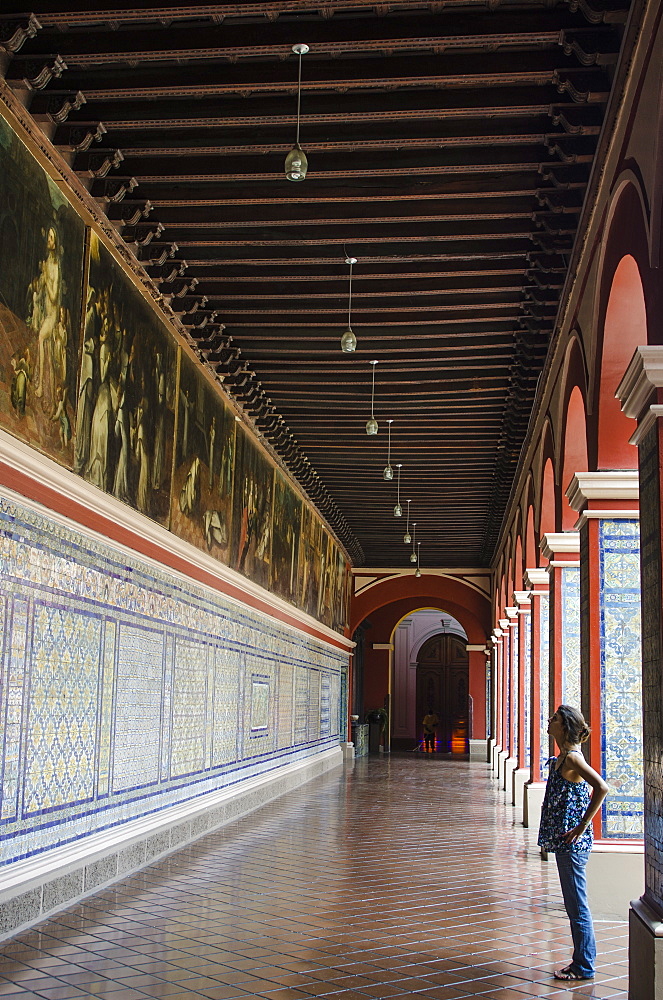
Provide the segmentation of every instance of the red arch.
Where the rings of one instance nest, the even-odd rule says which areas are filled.
[[[600,470],[638,468],[638,450],[628,443],[637,423],[623,413],[619,402],[615,397],[615,391],[638,345],[647,343],[647,314],[642,281],[637,263],[631,255],[626,255],[620,261],[615,271],[610,291],[605,317],[600,375],[598,382],[599,399],[598,412],[598,450],[597,463]]]
[[[549,456],[546,461],[544,466],[542,480],[542,493],[539,528],[539,538],[541,539],[545,534],[554,532],[556,530],[555,493],[555,480],[553,462]],[[545,557],[541,556],[541,559],[545,561]]]
[[[523,568],[522,545],[520,533],[516,540],[516,544],[514,564],[514,591],[522,591],[523,587]]]
[[[571,391],[567,405],[564,437],[563,462],[563,469],[561,485],[562,493],[562,530],[572,529],[577,519],[577,512],[571,508],[564,493],[575,473],[588,471],[587,441],[587,424],[585,402],[580,388],[576,385]]]
[[[534,508],[531,504],[528,508],[525,539],[525,568],[537,568],[539,564],[539,550],[536,541],[534,525]]]

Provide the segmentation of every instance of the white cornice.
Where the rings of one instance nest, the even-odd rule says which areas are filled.
[[[554,555],[562,553],[568,553],[575,554],[579,553],[580,538],[577,531],[569,531],[565,532],[548,533],[543,536],[540,543],[540,549],[545,558],[551,559]]]
[[[640,421],[636,430],[630,438],[629,443],[637,447],[649,431],[656,423],[659,418],[663,416],[663,405],[657,404],[652,404]]]
[[[639,475],[637,470],[626,470],[624,471],[605,471],[577,473],[573,478],[566,491],[566,495],[573,510],[580,511],[583,505],[590,500],[639,500]]]
[[[229,586],[246,596],[248,607],[284,628],[309,635],[313,629],[322,641],[333,640],[334,645],[350,649],[354,647],[354,643],[306,613],[273,594],[132,508],[88,483],[81,477],[59,466],[52,460],[0,429],[0,461],[29,478],[33,484],[55,491],[59,496],[125,529],[130,535],[162,550],[165,558],[170,555],[207,574],[218,582],[218,590],[224,598],[241,607],[243,602],[227,592]],[[209,586],[175,568],[164,558],[163,562],[147,555],[138,547],[122,543],[90,527],[75,517],[68,517],[22,493],[1,486],[2,493],[41,512],[48,510],[49,518],[139,558],[159,569],[163,569],[199,586]],[[254,605],[256,601],[271,606],[272,614]]]
[[[615,395],[620,401],[622,410],[626,416],[636,419],[640,417],[653,391],[663,387],[663,346],[638,346],[623,377],[616,390]]]
[[[639,520],[640,515],[639,510],[609,510],[589,510],[585,511],[581,514],[574,528],[579,531],[588,521],[601,519],[610,520]]]
[[[534,589],[538,586],[547,586],[549,581],[547,571],[543,568],[531,568],[525,570],[524,578],[526,585],[532,589]]]

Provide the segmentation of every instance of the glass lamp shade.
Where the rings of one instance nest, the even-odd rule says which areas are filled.
[[[352,353],[356,350],[357,340],[350,326],[348,328],[343,334],[340,341],[341,349],[344,353]]]
[[[413,551],[410,556],[410,561],[411,563],[415,563],[417,562],[417,558],[415,553]]]
[[[366,433],[370,436],[377,435],[378,431],[378,424],[377,420],[373,416],[366,423]]]
[[[304,181],[307,172],[308,164],[306,155],[297,142],[286,158],[285,163],[285,174],[287,179],[291,181]]]
[[[410,544],[411,542],[411,536],[409,532],[406,532],[404,536],[403,540],[405,544]]]
[[[420,578],[422,574],[421,575],[421,571],[418,567],[415,573],[415,574],[415,575],[416,578]]]
[[[383,480],[388,481],[393,480],[393,469],[389,463],[383,470]]]
[[[402,515],[402,508],[400,504],[401,503],[397,503],[394,508],[394,516],[397,517],[401,517]]]

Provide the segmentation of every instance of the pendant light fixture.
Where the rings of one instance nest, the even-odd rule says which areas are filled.
[[[420,579],[421,575],[420,562],[420,541],[417,544],[417,568],[415,572],[415,577]]]
[[[377,435],[378,431],[378,423],[374,416],[374,401],[375,379],[375,367],[379,362],[375,360],[369,363],[373,366],[372,381],[371,408],[371,417],[366,423],[366,434],[370,436]]]
[[[347,256],[345,261],[349,266],[349,286],[348,309],[348,324],[347,329],[343,334],[340,341],[341,349],[344,353],[354,353],[356,349],[357,341],[356,337],[351,328],[352,281],[352,266],[357,263],[357,258]]]
[[[383,478],[385,481],[389,481],[393,480],[393,469],[390,463],[390,450],[391,428],[394,419],[390,419],[387,421],[388,425],[388,450],[387,463],[383,471]]]
[[[409,531],[410,506],[411,501],[407,499],[407,516],[406,531],[403,540],[405,544],[410,544],[411,540],[412,540]]]
[[[417,563],[417,557],[415,551],[416,526],[416,521],[413,525],[412,542],[412,551],[410,555],[410,563]]]
[[[301,78],[301,71],[302,55],[309,53],[309,46],[303,42],[292,46],[292,51],[299,56],[298,86],[297,95],[297,118],[296,141],[295,146],[288,154],[285,161],[285,174],[287,179],[291,181],[303,181],[306,176],[308,165],[307,158],[299,143],[300,131]]]
[[[402,464],[397,464],[398,475],[397,476],[397,502],[394,508],[394,517],[402,517],[402,508],[400,502],[400,480]]]

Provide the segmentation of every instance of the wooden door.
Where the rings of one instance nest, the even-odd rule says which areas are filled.
[[[417,722],[419,737],[423,738],[422,720],[430,709],[439,716],[440,722],[437,732],[437,751],[444,752],[467,753],[468,715],[468,659],[464,642],[456,637],[440,633],[428,639],[420,651],[417,664]]]

